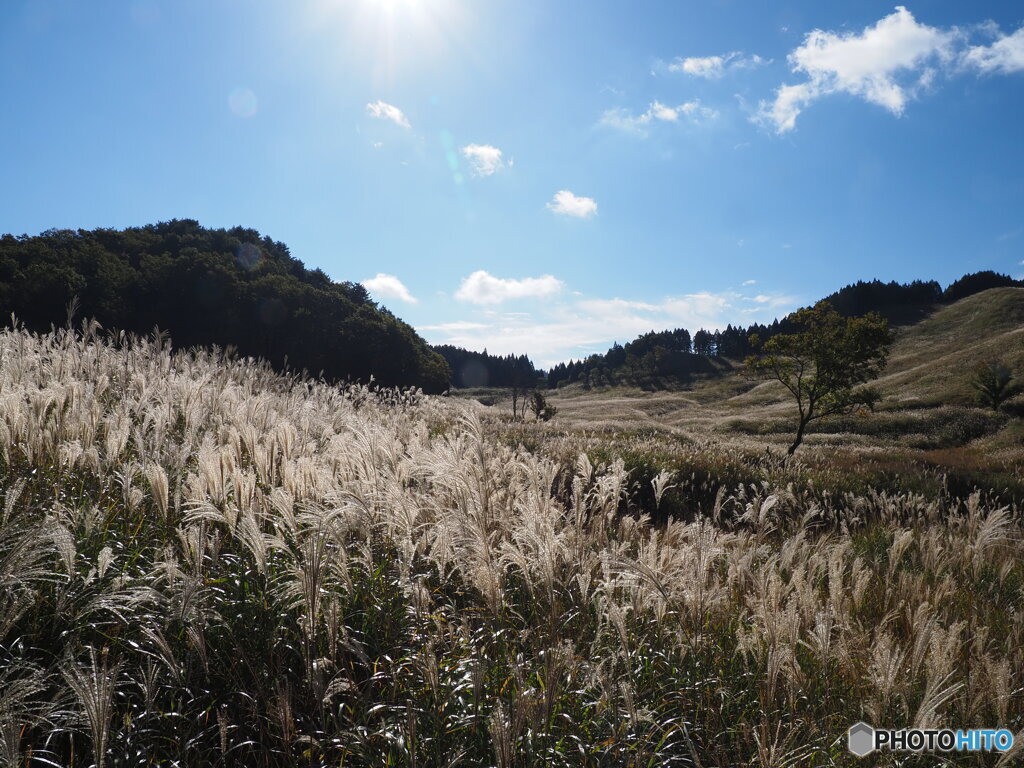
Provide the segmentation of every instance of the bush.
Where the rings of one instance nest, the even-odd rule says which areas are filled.
[[[975,367],[971,384],[976,392],[977,402],[984,407],[997,411],[1010,399],[1018,393],[1020,388],[1013,380],[1013,373],[1009,366],[1001,361],[994,360],[979,364]]]
[[[557,413],[557,408],[549,404],[545,396],[538,390],[534,390],[531,394],[529,402],[529,408],[534,415],[536,421],[549,421]]]

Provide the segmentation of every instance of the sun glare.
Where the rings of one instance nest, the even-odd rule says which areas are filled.
[[[442,56],[463,38],[466,13],[465,5],[457,0],[321,0],[316,6],[315,22],[325,28],[338,30],[343,36],[343,50],[373,64],[379,78],[392,81],[399,73],[420,67]]]

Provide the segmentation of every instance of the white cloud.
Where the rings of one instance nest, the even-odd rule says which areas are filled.
[[[458,300],[480,305],[497,304],[510,299],[533,298],[547,297],[558,293],[564,286],[563,282],[551,275],[543,275],[537,278],[512,279],[495,277],[484,270],[478,270],[463,280],[454,296]]]
[[[756,284],[756,280],[752,279],[750,279],[745,281],[741,284],[744,286],[747,286]]]
[[[746,325],[755,321],[768,322],[794,308],[794,298],[778,295],[753,297],[732,291],[713,293],[707,291],[665,298],[652,302],[636,301],[619,298],[575,298],[576,292],[566,292],[573,296],[571,300],[548,303],[529,317],[507,312],[501,314],[480,310],[475,311],[485,322],[458,322],[417,328],[435,343],[448,343],[470,349],[487,350],[494,354],[529,354],[541,367],[607,350],[613,341],[626,342],[647,331],[684,327],[693,332],[701,328],[712,330],[724,328],[727,324]]]
[[[621,130],[643,134],[645,128],[655,122],[676,123],[682,115],[695,122],[701,119],[714,119],[720,115],[716,110],[701,105],[698,99],[674,107],[668,106],[658,101],[652,102],[644,113],[637,115],[632,115],[626,110],[620,108],[606,111],[599,120],[600,124]]]
[[[554,196],[552,201],[547,203],[547,207],[556,213],[581,218],[589,218],[597,213],[597,204],[592,198],[579,196],[568,190],[559,190]]]
[[[812,102],[826,95],[842,92],[857,96],[899,115],[916,90],[927,85],[935,75],[934,62],[945,64],[952,60],[954,45],[960,34],[957,30],[944,31],[918,22],[904,6],[898,6],[894,12],[858,33],[839,33],[815,30],[807,34],[802,45],[789,54],[788,61],[793,72],[806,74],[808,79],[801,83],[780,86],[772,103],[762,102],[757,119],[773,127],[779,134],[793,129],[798,115]]]
[[[366,108],[368,112],[372,117],[389,120],[401,127],[406,128],[411,128],[411,125],[404,113],[398,108],[379,100],[372,103],[368,103]]]
[[[670,71],[681,71],[694,76],[709,78],[720,77],[723,71],[725,60],[724,56],[710,56],[706,57],[694,57],[678,60],[669,66]]]
[[[984,72],[997,72],[1005,74],[1024,71],[1024,25],[1011,35],[1002,35],[990,45],[970,47],[964,57],[964,63],[968,66],[976,68]]]
[[[741,52],[735,51],[726,54],[703,57],[696,57],[678,58],[668,66],[669,71],[676,72],[682,72],[692,76],[712,79],[721,77],[727,69],[750,69],[768,63],[759,55],[746,56]]]
[[[462,155],[469,161],[475,175],[483,177],[491,175],[505,167],[501,150],[491,145],[483,145],[471,144],[461,148]]]
[[[369,291],[383,297],[396,299],[409,303],[417,303],[417,299],[413,297],[405,285],[395,276],[379,272],[375,277],[362,281],[362,285]]]
[[[783,133],[793,129],[797,117],[806,105],[819,95],[809,84],[801,84],[792,86],[786,85],[780,86],[776,93],[776,98],[770,105],[762,101],[757,116],[757,120],[769,124],[773,124],[777,133]]]

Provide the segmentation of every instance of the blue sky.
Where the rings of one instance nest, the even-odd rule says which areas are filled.
[[[0,7],[0,90],[3,94],[0,232],[34,234],[51,227],[123,227],[187,216],[211,227],[249,226],[289,245],[294,255],[338,280],[366,281],[377,299],[433,342],[530,355],[542,364],[584,355],[648,330],[769,320],[858,279],[949,281],[978,269],[1024,274],[1024,6],[1017,2],[851,2],[512,0],[7,0]]]

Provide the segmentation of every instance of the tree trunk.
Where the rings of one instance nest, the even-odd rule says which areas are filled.
[[[803,418],[801,418],[794,441],[788,449],[788,455],[791,457],[802,442],[805,430],[808,420]]]

